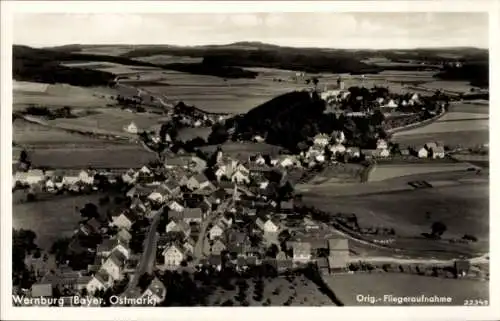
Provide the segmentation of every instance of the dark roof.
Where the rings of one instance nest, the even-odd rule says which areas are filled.
[[[51,297],[53,293],[53,288],[51,283],[37,283],[32,285],[31,289],[31,293],[32,297]]]
[[[111,253],[108,259],[108,260],[112,260],[115,264],[121,267],[123,267],[126,260],[126,257],[121,252],[116,250]]]
[[[207,177],[203,174],[198,174],[192,177],[193,178],[198,182],[200,183],[209,181]]]
[[[209,264],[216,265],[220,265],[222,263],[222,259],[220,255],[210,255],[208,258],[208,260]]]
[[[320,268],[327,268],[329,267],[329,263],[327,258],[325,257],[319,257],[317,260],[317,266]]]
[[[101,243],[102,244],[99,244],[97,248],[97,252],[108,252],[114,249],[119,243],[120,242],[116,239],[103,239]]]
[[[286,210],[290,209],[290,210],[294,208],[294,202],[292,201],[282,201],[280,205],[281,209],[288,209]]]
[[[104,284],[108,282],[110,278],[109,274],[104,270],[100,269],[95,275],[95,278],[100,281],[100,282]]]
[[[202,217],[202,210],[199,208],[185,208],[183,217],[185,218],[196,219],[201,219]]]

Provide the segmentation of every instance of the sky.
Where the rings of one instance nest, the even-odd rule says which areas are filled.
[[[147,44],[192,45],[225,44],[241,41],[257,41],[285,46],[358,49],[380,49],[467,46],[488,48],[488,15],[484,13],[437,12],[423,13],[411,12],[379,13],[324,13],[320,12],[302,13],[248,13],[228,14],[208,13],[188,14],[184,13],[132,14],[99,13],[95,14],[16,13],[13,18],[13,43],[38,47],[72,44]]]

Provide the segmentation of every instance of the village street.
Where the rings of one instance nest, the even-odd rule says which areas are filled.
[[[143,253],[141,254],[141,258],[136,268],[136,270],[129,283],[124,293],[126,293],[136,287],[141,276],[145,273],[152,273],[155,261],[156,255],[156,244],[158,239],[157,234],[157,228],[160,221],[161,215],[163,208],[155,213],[152,220],[148,230],[147,235],[144,241],[143,249]]]
[[[203,250],[205,240],[207,236],[207,229],[209,225],[216,216],[217,216],[218,212],[213,212],[209,214],[209,215],[206,219],[202,221],[200,228],[200,232],[196,243],[194,249],[194,254],[193,252],[194,259],[193,263],[194,265],[198,264],[200,260],[204,257]]]

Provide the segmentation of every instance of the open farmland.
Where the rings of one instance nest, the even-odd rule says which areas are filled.
[[[368,176],[368,181],[370,182],[381,181],[397,177],[420,174],[439,172],[456,171],[464,171],[473,166],[469,164],[465,163],[452,162],[428,161],[429,162],[416,163],[378,164],[373,167]]]
[[[48,121],[48,124],[55,127],[65,129],[82,131],[99,134],[105,134],[130,137],[136,137],[136,134],[128,133],[123,129],[132,122],[134,122],[140,131],[145,130],[149,130],[150,127],[158,123],[158,115],[149,113],[134,113],[129,111],[118,109],[104,108],[96,110],[99,113],[87,116],[75,118],[61,118]]]
[[[132,146],[111,144],[107,146],[105,145],[87,147],[71,148],[67,147],[55,148],[33,149],[27,149],[34,167],[67,168],[86,168],[90,167],[95,168],[139,168],[151,161],[156,159],[155,154],[148,152],[143,148],[138,145]]]
[[[88,136],[68,132],[64,130],[32,123],[26,121],[22,119],[16,119],[13,123],[13,142],[16,144],[20,144],[26,146],[34,146],[38,147],[47,146],[59,146],[64,144],[69,145],[73,144],[80,146],[93,146],[105,144],[110,145],[112,143]]]
[[[151,55],[153,56],[148,56],[136,58],[134,60],[142,61],[143,62],[147,62],[160,65],[162,64],[179,63],[201,63],[204,59],[201,57],[177,56],[167,55]]]
[[[485,182],[473,184],[464,183],[434,188],[401,190],[399,192],[349,196],[337,198],[330,197],[329,189],[325,189],[321,192],[317,191],[304,193],[303,202],[331,213],[356,213],[359,223],[363,227],[381,226],[395,228],[397,236],[412,237],[418,237],[421,233],[430,232],[430,225],[436,221],[441,221],[447,225],[447,230],[443,236],[460,238],[465,234],[472,234],[482,241],[487,242],[489,237],[489,185]]]
[[[282,306],[286,305],[295,306],[330,306],[334,305],[330,299],[325,294],[321,293],[315,284],[303,276],[296,276],[288,280],[284,277],[279,277],[268,280],[264,280],[264,284],[262,300],[258,301],[253,297],[255,285],[250,279],[248,282],[249,287],[246,292],[246,296],[244,300],[248,303],[248,306],[262,306],[267,301],[268,305],[275,306]],[[242,305],[235,299],[239,293],[237,285],[234,290],[230,291],[221,288],[217,288],[213,294],[207,299],[208,306],[219,306],[228,301],[232,301],[235,306]]]
[[[116,104],[110,97],[114,95],[113,90],[108,88],[84,88],[62,84],[43,84],[28,82],[20,82],[14,81],[13,88],[13,111],[25,109],[28,105],[34,105],[48,107],[61,107],[65,106],[81,108],[99,107],[103,107],[109,104]]]
[[[399,132],[393,135],[393,141],[405,146],[415,146],[422,145],[431,141],[438,141],[450,146],[470,146],[481,145],[489,141],[489,122],[488,107],[483,105],[463,104],[452,104],[448,113],[436,121],[425,126]]]
[[[347,306],[372,305],[368,302],[359,302],[356,297],[358,294],[374,296],[383,299],[374,305],[390,305],[390,302],[384,302],[384,295],[405,296],[411,296],[418,297],[422,295],[429,297],[434,296],[444,296],[452,298],[452,302],[446,305],[454,305],[463,306],[465,300],[476,299],[489,300],[489,287],[488,282],[465,279],[448,279],[406,274],[371,273],[373,274],[340,275],[332,275],[323,277],[325,281],[335,293],[341,301]],[[443,303],[435,305],[445,305]]]
[[[13,229],[29,229],[34,231],[37,235],[36,243],[42,248],[48,250],[54,241],[61,237],[67,237],[71,236],[78,223],[82,219],[76,208],[81,208],[87,203],[91,203],[98,204],[99,195],[86,195],[82,196],[60,197],[44,201],[13,204],[12,225]],[[21,191],[15,193],[24,193]]]

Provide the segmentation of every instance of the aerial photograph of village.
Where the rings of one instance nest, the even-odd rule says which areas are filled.
[[[36,13],[16,14],[13,18],[12,75],[12,306],[96,307],[307,306],[377,306],[414,305],[489,306],[489,300],[489,78],[488,15],[483,13],[436,12],[348,13],[240,13],[62,14]]]

